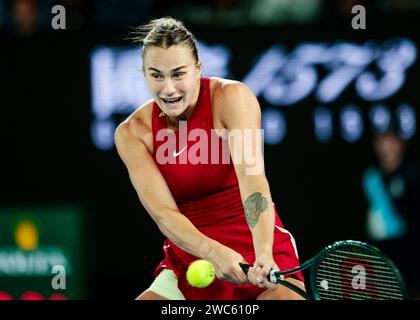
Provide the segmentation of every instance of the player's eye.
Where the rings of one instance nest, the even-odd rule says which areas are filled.
[[[186,72],[178,72],[174,74],[174,77],[177,78],[181,77],[186,74],[184,73]]]
[[[151,74],[151,76],[155,79],[161,79],[162,77],[162,75],[155,73]]]

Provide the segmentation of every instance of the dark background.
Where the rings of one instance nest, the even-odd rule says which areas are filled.
[[[0,176],[0,204],[5,205],[51,203],[71,203],[86,208],[87,292],[86,297],[94,299],[132,299],[148,287],[153,278],[153,270],[163,257],[162,245],[164,238],[141,205],[130,183],[126,170],[114,149],[107,151],[98,150],[92,143],[90,133],[92,121],[90,75],[90,52],[98,45],[127,46],[128,26],[141,23],[165,13],[177,15],[165,1],[143,2],[127,1],[126,12],[130,11],[128,3],[138,9],[139,16],[127,14],[124,22],[118,13],[102,13],[113,1],[83,2],[77,7],[68,6],[68,30],[52,30],[47,22],[39,22],[39,27],[28,33],[19,33],[11,15],[6,14],[14,1],[3,2],[3,27],[0,34],[0,87],[1,121],[0,130],[2,138]],[[333,113],[335,126],[332,140],[324,144],[318,143],[313,134],[312,112],[317,103],[312,95],[293,107],[283,109],[289,129],[286,138],[278,146],[265,145],[266,169],[272,195],[281,218],[288,230],[295,236],[302,262],[310,257],[318,250],[333,241],[344,239],[366,240],[364,224],[367,205],[360,186],[363,170],[376,161],[372,150],[367,111],[372,104],[359,100],[350,88],[332,105],[327,106]],[[288,21],[265,25],[247,24],[234,26],[215,20],[206,24],[186,23],[199,40],[204,40],[208,43],[225,43],[232,51],[231,78],[241,79],[258,54],[275,43],[280,43],[291,49],[301,41],[332,42],[340,40],[362,43],[368,40],[382,41],[394,37],[407,37],[420,46],[418,32],[420,11],[391,7],[383,9],[367,6],[368,26],[367,30],[352,30],[351,25],[351,14],[338,5],[332,8],[321,1],[319,14],[308,23]],[[356,102],[363,111],[366,127],[361,139],[354,143],[345,142],[338,134],[338,119],[340,108],[348,102]],[[406,85],[386,102],[393,108],[401,101],[409,102],[418,111],[419,61],[408,69]],[[409,155],[416,164],[419,158],[418,132],[409,142]],[[202,4],[229,11],[235,4],[225,6],[209,1]],[[262,109],[269,106],[260,98]],[[47,7],[55,1],[47,2],[40,7]],[[148,8],[147,15],[140,8]],[[123,1],[117,7],[123,10]]]

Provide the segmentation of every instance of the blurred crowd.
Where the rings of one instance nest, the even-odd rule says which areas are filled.
[[[401,138],[396,128],[392,126],[388,130],[375,134],[373,141],[373,147],[377,161],[366,170],[362,178],[363,190],[368,203],[365,228],[369,243],[380,249],[396,263],[406,283],[410,296],[420,299],[420,282],[417,275],[420,265],[420,257],[418,249],[420,245],[420,237],[418,233],[420,226],[420,201],[418,196],[420,192],[420,171],[408,149],[409,143]]]
[[[0,0],[0,34],[29,35],[40,31],[45,32],[52,31],[51,22],[53,15],[51,9],[56,5],[62,5],[66,10],[67,29],[74,30],[81,30],[99,28],[120,28],[126,30],[128,26],[134,26],[142,23],[150,19],[167,15],[173,16],[191,24],[233,26],[299,24],[313,23],[320,20],[325,21],[351,15],[351,8],[356,5],[361,4],[365,6],[368,14],[392,14],[396,12],[409,13],[420,12],[420,0],[378,0],[374,1],[358,0],[339,0],[335,1],[319,0],[176,0],[126,0],[122,1],[111,0]]]

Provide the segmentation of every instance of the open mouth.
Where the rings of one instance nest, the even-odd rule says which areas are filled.
[[[165,99],[161,98],[161,100],[170,105],[176,104],[177,103],[181,101],[182,97],[181,95],[181,97],[170,99]]]

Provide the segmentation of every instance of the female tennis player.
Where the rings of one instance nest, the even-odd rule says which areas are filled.
[[[266,277],[271,269],[289,269],[299,265],[295,243],[290,233],[284,229],[271,198],[269,186],[264,170],[261,142],[258,135],[261,124],[261,111],[258,101],[249,88],[240,82],[217,78],[202,78],[202,66],[198,56],[195,37],[180,21],[170,18],[155,19],[138,28],[134,40],[142,43],[143,73],[153,98],[142,105],[119,125],[115,133],[115,141],[118,153],[127,168],[129,176],[142,204],[167,239],[163,246],[165,258],[155,270],[155,281],[137,298],[142,300],[175,299],[227,299],[231,300],[254,299],[302,299],[287,287],[271,284]],[[206,259],[214,265],[217,278],[206,288],[197,288],[187,284],[186,273],[189,264],[198,259]],[[296,273],[286,279],[304,289],[302,273]],[[238,263],[246,263],[254,265],[247,276]],[[256,157],[250,157],[250,149]]]

